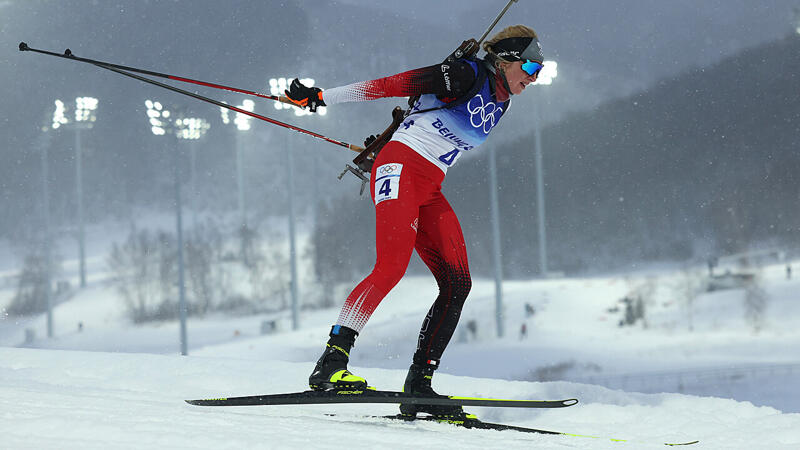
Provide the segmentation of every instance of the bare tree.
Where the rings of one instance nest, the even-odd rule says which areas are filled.
[[[753,326],[753,330],[757,333],[761,330],[764,324],[764,317],[769,298],[766,290],[762,287],[760,277],[756,276],[746,284],[745,289],[744,303],[745,319]]]
[[[691,269],[688,265],[681,270],[682,276],[677,285],[676,290],[683,303],[686,310],[688,331],[694,331],[694,303],[701,289],[703,283],[699,274]]]

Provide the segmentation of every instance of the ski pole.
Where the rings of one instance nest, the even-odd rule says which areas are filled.
[[[159,72],[95,60],[87,58],[77,57],[68,49],[62,54],[29,47],[25,42],[20,42],[19,47],[19,51],[29,51],[43,54],[96,65],[100,64],[107,67],[112,67],[129,72],[133,72],[183,82],[224,90],[240,93],[281,102],[293,105],[295,105],[284,96],[275,96],[244,89],[217,84]]]
[[[216,105],[257,119],[295,131],[306,134],[349,149],[358,152],[364,150],[361,147],[336,140],[314,132],[264,116],[194,93],[131,73],[99,63],[94,63],[96,66],[151,84]]]
[[[83,61],[101,68],[115,72],[121,75],[136,79],[151,84],[185,95],[192,97],[205,102],[243,114],[250,116],[257,119],[295,131],[306,134],[349,149],[358,152],[363,151],[362,147],[336,140],[320,134],[301,128],[264,116],[194,93],[125,71],[117,65],[108,65],[102,62],[83,59]],[[67,49],[64,55],[50,52],[32,49],[23,43],[20,43],[20,51],[30,50],[50,55],[79,60]]]

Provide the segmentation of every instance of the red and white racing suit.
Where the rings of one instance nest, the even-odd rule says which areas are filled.
[[[381,301],[404,275],[414,249],[432,272],[439,286],[439,294],[423,322],[414,359],[415,363],[437,364],[455,329],[471,285],[466,248],[461,228],[455,213],[441,192],[441,186],[447,169],[463,151],[468,151],[481,142],[496,123],[508,103],[497,102],[495,92],[487,87],[458,111],[440,110],[410,115],[377,157],[371,174],[370,189],[375,208],[377,260],[371,273],[355,287],[346,300],[336,324],[360,332]],[[472,85],[479,79],[475,62],[456,61],[411,71],[388,77],[323,91],[323,98],[327,105],[348,101],[359,101],[385,97],[422,95],[416,110],[444,104],[474,90]]]

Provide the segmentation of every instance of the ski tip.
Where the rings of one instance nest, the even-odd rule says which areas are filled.
[[[670,446],[682,446],[691,445],[699,443],[699,440],[694,440],[696,441],[692,441],[683,443],[665,443],[665,445]]]
[[[563,406],[572,406],[578,403],[579,401],[580,400],[574,398],[572,399],[567,399],[562,401]]]
[[[203,406],[221,406],[227,403],[229,398],[210,398],[206,399],[185,400],[185,402],[192,405]]]

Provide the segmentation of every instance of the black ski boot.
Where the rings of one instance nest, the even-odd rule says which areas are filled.
[[[343,326],[336,325],[332,327],[326,349],[318,361],[314,370],[309,378],[309,385],[311,389],[320,391],[331,390],[361,390],[368,389],[367,381],[363,378],[352,374],[347,369],[350,351],[358,334],[356,331]]]
[[[437,365],[412,363],[403,387],[403,392],[408,393],[438,397],[446,397],[436,393],[432,388],[431,384],[433,374],[437,367]],[[400,409],[402,415],[416,417],[417,413],[426,413],[438,418],[445,420],[449,420],[471,418],[475,418],[475,416],[465,413],[461,406],[445,405],[401,404]]]

